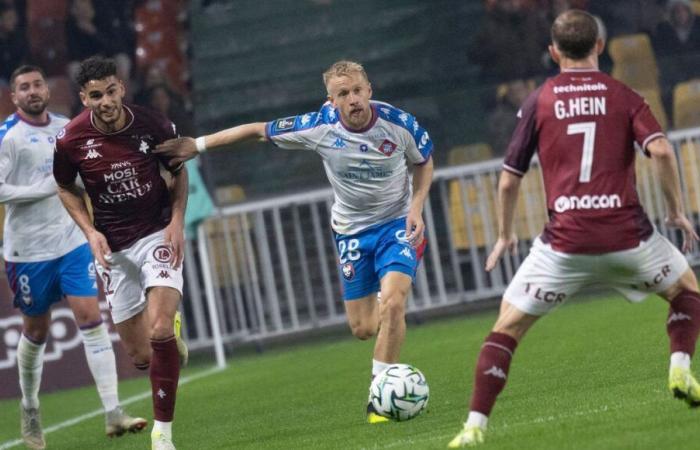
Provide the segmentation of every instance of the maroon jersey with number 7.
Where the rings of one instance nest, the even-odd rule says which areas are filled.
[[[518,114],[519,120],[506,153],[503,169],[521,177],[527,171],[533,155],[537,150],[545,188],[549,220],[540,238],[556,250],[568,253],[597,254],[633,248],[651,235],[653,228],[639,201],[635,180],[635,142],[645,151],[648,143],[664,134],[644,98],[622,83],[601,72],[589,70],[568,70],[546,81],[526,99]]]

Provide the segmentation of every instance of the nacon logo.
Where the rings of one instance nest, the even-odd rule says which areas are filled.
[[[613,194],[611,195],[589,195],[579,196],[559,196],[554,203],[554,208],[557,213],[562,213],[571,210],[596,209],[621,208],[621,200],[618,194]]]

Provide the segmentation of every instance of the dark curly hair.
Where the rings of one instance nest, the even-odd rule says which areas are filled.
[[[80,67],[76,79],[77,84],[82,88],[91,80],[102,80],[111,76],[116,76],[117,70],[114,60],[97,56],[93,56],[80,62]]]

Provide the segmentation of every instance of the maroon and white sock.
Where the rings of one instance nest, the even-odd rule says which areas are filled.
[[[481,349],[476,367],[474,387],[470,407],[470,417],[488,417],[496,401],[497,396],[505,386],[511,360],[518,343],[517,340],[507,334],[492,332],[487,337]],[[474,424],[485,428],[485,422],[478,424]],[[480,413],[475,416],[472,412]]]
[[[155,421],[163,422],[172,422],[174,414],[177,387],[179,378],[179,356],[176,341],[174,336],[161,340],[151,339],[152,353],[150,367],[150,377],[152,388],[152,395]]]
[[[677,366],[685,368],[689,368],[691,359],[695,351],[696,344],[700,330],[700,294],[690,291],[683,291],[670,302],[669,314],[667,321],[667,333],[670,339],[671,365],[673,367]]]

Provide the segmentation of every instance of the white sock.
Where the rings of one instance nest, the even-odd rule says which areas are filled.
[[[41,381],[43,366],[43,357],[46,343],[36,344],[32,342],[22,333],[17,349],[17,361],[19,373],[19,380],[22,393],[22,403],[25,408],[39,408],[39,403],[38,394]]]
[[[478,427],[484,430],[487,428],[488,420],[488,416],[485,415],[479,412],[474,411],[470,411],[468,417],[467,421],[465,423],[465,427]]]
[[[159,432],[170,440],[172,440],[172,422],[163,422],[154,420],[154,424],[152,432],[153,433]]]
[[[119,406],[117,383],[117,377],[115,356],[110,338],[106,327],[103,322],[96,326],[89,328],[80,330],[82,335],[85,352],[88,364],[94,380],[105,411],[111,411]]]
[[[671,354],[670,363],[670,369],[677,368],[677,367],[682,368],[688,370],[690,369],[690,364],[691,360],[689,354],[682,352],[675,352]]]
[[[372,362],[372,377],[374,377],[387,368],[390,364],[373,359]]]

